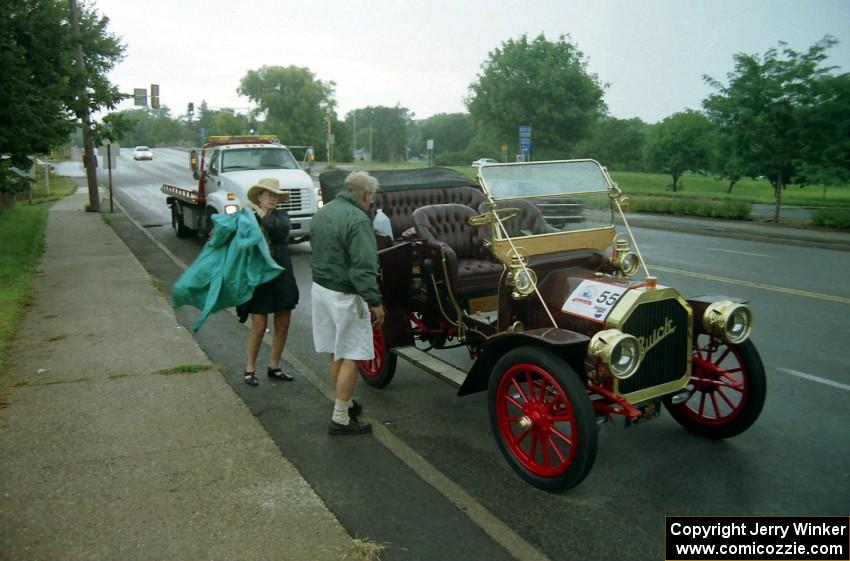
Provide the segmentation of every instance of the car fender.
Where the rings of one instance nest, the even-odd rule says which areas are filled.
[[[555,353],[564,358],[577,373],[584,373],[584,362],[590,338],[583,334],[559,328],[540,328],[527,331],[501,334],[489,340],[485,348],[479,355],[476,361],[458,392],[458,397],[486,390],[488,386],[490,376],[495,365],[504,354],[520,346],[529,345],[552,349]]]

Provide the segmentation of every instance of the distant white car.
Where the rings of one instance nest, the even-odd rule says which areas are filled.
[[[136,146],[133,153],[133,160],[153,160],[153,153],[149,147],[145,146]]]
[[[498,161],[492,158],[481,158],[472,162],[472,166],[476,168],[486,164],[495,164],[499,163]]]

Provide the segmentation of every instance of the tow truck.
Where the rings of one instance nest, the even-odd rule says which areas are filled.
[[[198,181],[197,188],[188,188],[164,183],[161,189],[171,210],[172,225],[178,238],[208,236],[213,226],[211,217],[215,214],[230,214],[240,211],[247,203],[247,190],[263,178],[274,178],[279,181],[281,189],[289,193],[288,199],[281,202],[277,207],[288,212],[291,224],[290,244],[309,240],[311,220],[318,207],[318,193],[311,177],[299,164],[287,146],[282,145],[276,135],[233,135],[229,136],[210,136],[202,147],[190,151],[190,164],[194,178]],[[312,161],[312,147],[305,147],[305,162]]]

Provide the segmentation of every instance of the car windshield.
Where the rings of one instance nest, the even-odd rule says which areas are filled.
[[[503,223],[508,234],[512,237],[554,233],[558,232],[612,227],[614,215],[609,194],[610,184],[607,174],[597,162],[592,160],[489,165],[480,169],[479,174],[482,185],[497,208],[507,209],[500,215],[506,218]]]
[[[222,154],[222,164],[221,168],[223,172],[241,170],[272,169],[300,169],[294,158],[286,148],[275,147],[273,148],[258,148],[225,150]]]
[[[149,148],[146,146],[139,146],[134,150],[139,151],[149,151]]]

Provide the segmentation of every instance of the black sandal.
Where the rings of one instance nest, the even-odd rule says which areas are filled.
[[[247,370],[244,374],[244,381],[247,385],[254,386],[258,386],[259,383],[256,377],[255,372],[247,372]]]
[[[267,371],[267,376],[278,380],[290,382],[294,380],[293,376],[283,371],[279,368],[273,368],[269,367]]]

